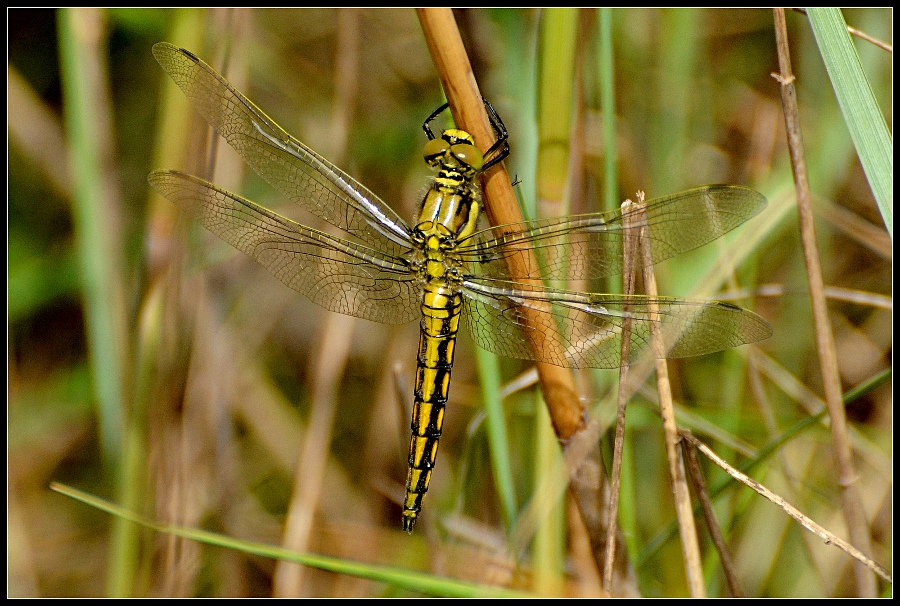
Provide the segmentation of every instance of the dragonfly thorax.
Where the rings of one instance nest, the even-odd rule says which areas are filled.
[[[419,223],[414,230],[412,239],[416,247],[412,265],[422,283],[434,284],[438,283],[453,287],[459,280],[461,262],[454,251],[458,237],[444,224],[433,221],[425,221]]]
[[[434,188],[427,191],[423,201],[417,219],[416,231],[426,232],[430,229],[429,223],[438,224],[446,228],[449,237],[459,240],[473,233],[477,224],[480,212],[480,202],[473,192],[453,193]]]

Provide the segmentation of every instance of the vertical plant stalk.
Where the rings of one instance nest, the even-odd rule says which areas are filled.
[[[568,198],[573,110],[573,99],[576,88],[573,84],[573,79],[577,80],[575,44],[578,28],[578,10],[569,8],[544,8],[541,15],[539,31],[539,46],[537,104],[538,153],[536,166],[537,216],[541,218],[557,217],[569,214],[569,202]]]
[[[834,340],[827,314],[824,286],[815,233],[810,190],[800,127],[799,113],[790,58],[784,9],[775,8],[774,13],[776,40],[780,72],[773,75],[780,85],[792,170],[794,175],[803,251],[808,278],[818,352],[827,408],[829,412],[833,451],[842,497],[844,514],[852,543],[865,554],[871,554],[871,544],[867,521],[857,483],[858,477],[853,467],[852,453],[842,395]],[[854,563],[858,595],[862,597],[874,597],[877,591],[875,579],[870,570],[858,561]]]
[[[485,403],[487,435],[495,487],[501,507],[501,516],[505,528],[509,531],[513,524],[517,513],[517,501],[513,472],[511,462],[509,441],[501,394],[499,361],[496,355],[477,346],[475,352],[479,373],[482,397]]]
[[[126,466],[142,459],[135,451],[143,448],[142,440],[130,438],[134,422],[131,399],[133,386],[131,338],[125,292],[127,281],[123,265],[124,247],[121,237],[121,204],[116,174],[112,102],[106,65],[106,24],[103,12],[95,9],[61,9],[58,15],[59,45],[67,151],[74,192],[72,213],[89,352],[89,358],[103,458],[107,470],[113,476],[119,500],[129,506],[138,506],[146,494],[139,473],[131,474]],[[118,519],[113,529],[106,575],[107,596],[134,595],[139,537],[135,526]]]
[[[152,167],[171,166],[185,166],[189,140],[197,137],[190,124],[195,112],[184,102],[183,93],[177,87],[164,84],[160,90],[156,113],[159,118],[157,123],[151,163]],[[177,207],[150,188],[148,195],[146,230],[148,275],[148,283],[157,280],[169,270],[174,255],[171,243],[178,215]],[[171,27],[166,37],[185,48],[200,48],[205,27],[204,14],[201,9],[176,9],[171,12]]]
[[[120,261],[122,256],[121,230],[117,196],[118,186],[114,177],[115,157],[111,102],[106,65],[102,62],[105,24],[102,12],[90,9],[65,9],[59,13],[60,57],[62,68],[65,125],[71,173],[75,188],[73,215],[82,283],[92,373],[99,407],[98,414],[104,459],[113,469],[120,453],[127,386],[128,338],[123,272]]]
[[[656,360],[657,383],[666,449],[681,543],[687,579],[692,597],[699,598],[706,597],[699,546],[683,461],[678,444],[679,440],[666,358],[666,349],[658,322],[653,322],[651,330],[651,350]],[[645,223],[641,229],[641,247],[645,293],[653,299],[658,296],[648,231]],[[639,192],[636,207],[642,209],[644,201],[643,193]],[[655,305],[649,304],[650,316],[657,317],[658,312]]]
[[[573,101],[580,71],[576,67],[576,51],[579,26],[579,10],[567,6],[542,9],[538,27],[536,107],[537,153],[535,168],[536,211],[534,218],[541,219],[569,215],[571,185],[570,174],[575,157],[572,150]],[[561,593],[565,563],[565,519],[563,515],[566,492],[559,492],[549,502],[546,514],[541,516],[532,545],[531,555],[534,569],[534,589],[542,595],[553,596]],[[541,414],[535,416],[533,431],[536,451],[534,470],[535,477],[546,477],[554,473],[553,465],[560,462],[559,443],[546,423],[547,417]],[[567,287],[564,279],[551,285],[555,287]],[[577,475],[569,481],[573,488],[576,481]],[[544,404],[537,398],[538,405]]]
[[[538,499],[539,505],[536,529],[531,544],[530,554],[532,573],[532,581],[530,589],[539,595],[547,597],[557,597],[564,594],[565,584],[566,550],[566,523],[565,512],[567,501],[567,493],[564,489],[552,491],[540,491]],[[546,409],[538,392],[533,395],[538,408],[535,413],[531,436],[534,446],[533,472],[536,478],[545,478],[557,475],[562,463],[562,453],[551,426]]]
[[[606,517],[600,513],[603,501],[600,492],[605,486],[598,457],[599,423],[595,421],[587,422],[585,411],[578,398],[572,370],[536,361],[535,365],[556,436],[564,445],[564,456],[569,474],[570,488],[587,527],[594,557],[599,570],[604,551]],[[452,13],[449,9],[418,9],[418,14],[429,50],[443,86],[456,124],[471,134],[482,151],[487,150],[496,137],[488,120],[469,61]],[[485,209],[491,224],[497,226],[521,222],[523,218],[508,174],[499,164],[482,175]],[[526,274],[514,266],[509,268],[513,278]],[[527,307],[521,310],[527,323],[531,312]],[[528,262],[536,265],[536,258]],[[527,518],[527,512],[520,517]]]
[[[604,156],[604,180],[603,197],[604,209],[613,209],[620,198],[618,196],[616,126],[614,59],[614,52],[612,26],[612,8],[603,7],[599,9],[599,40],[600,50],[598,60],[598,71],[601,75],[600,79],[603,84],[601,91],[601,103],[603,120]]]
[[[620,357],[619,382],[616,423],[612,467],[610,474],[610,488],[606,536],[606,549],[603,564],[603,590],[607,597],[612,596],[613,568],[616,547],[616,535],[622,462],[624,445],[626,413],[627,404],[632,394],[628,379],[630,363],[631,335],[631,320],[627,304],[621,327],[622,341]],[[623,242],[623,292],[626,299],[635,293],[635,253],[639,244],[639,238],[635,237],[634,213],[624,211],[634,204],[627,199],[622,205],[623,214],[626,218]]]
[[[488,120],[471,67],[451,10],[447,9],[417,9],[427,44],[447,97],[454,120],[458,126],[473,135],[476,143],[482,151],[486,151],[496,138]],[[555,431],[560,440],[567,441],[585,426],[584,410],[578,399],[573,375],[570,369],[537,362],[536,366]],[[486,212],[492,225],[502,225],[519,222],[523,219],[506,169],[497,164],[482,176]],[[512,268],[513,277],[518,273]]]

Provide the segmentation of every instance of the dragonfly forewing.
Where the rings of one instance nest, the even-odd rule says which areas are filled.
[[[642,218],[629,219],[621,210],[493,227],[475,234],[457,247],[459,257],[473,268],[473,273],[500,279],[542,279],[553,280],[601,278],[622,273],[623,241],[627,229],[638,229],[643,225],[647,225],[653,261],[657,263],[715,240],[760,212],[766,205],[766,199],[756,191],[741,186],[725,185],[709,185],[658,198],[648,201]],[[511,275],[508,267],[517,267],[517,275]],[[537,254],[538,265],[533,261],[532,250]]]
[[[393,254],[402,254],[408,241],[410,230],[404,220],[367,188],[288,133],[208,65],[188,51],[167,43],[159,43],[153,46],[153,54],[161,66],[182,90],[195,109],[264,180],[306,210],[367,243]]]
[[[252,257],[283,283],[328,310],[382,323],[395,324],[408,323],[419,316],[421,289],[404,258],[397,257],[303,226],[248,200],[196,177],[175,171],[155,171],[149,177],[149,182],[159,192],[226,242]]]

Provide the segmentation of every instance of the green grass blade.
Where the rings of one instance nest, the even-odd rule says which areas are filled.
[[[51,489],[107,513],[154,530],[207,544],[233,549],[244,553],[288,561],[323,570],[390,584],[402,588],[427,594],[451,597],[523,597],[529,594],[510,591],[502,588],[463,582],[399,568],[376,565],[314,554],[298,553],[276,546],[239,539],[195,528],[185,528],[158,523],[97,497],[58,483],[52,483]]]
[[[617,172],[618,168],[618,156],[616,146],[616,134],[615,69],[613,39],[612,9],[607,7],[598,9],[599,21],[598,49],[597,58],[597,68],[600,81],[600,92],[603,121],[604,151],[604,181],[602,210],[612,210],[618,208],[620,203]]]
[[[535,208],[534,171],[536,140],[534,124],[535,50],[536,29],[533,24],[533,18],[522,12],[503,9],[490,9],[491,16],[498,28],[499,36],[505,46],[517,49],[509,54],[502,83],[498,88],[505,95],[494,99],[495,106],[512,103],[518,111],[502,114],[516,142],[514,153],[506,160],[508,168],[514,166],[515,179],[522,181],[517,187],[517,194],[524,213],[533,217]],[[518,516],[518,498],[516,493],[507,417],[500,391],[502,376],[498,357],[476,346],[475,351],[486,415],[485,425],[491,457],[493,479],[502,513],[505,528],[508,532]]]
[[[537,113],[538,152],[536,166],[537,218],[557,217],[569,214],[569,169],[571,149],[571,134],[576,90],[576,55],[578,48],[579,10],[570,8],[547,8],[542,10],[539,31],[538,60]],[[534,497],[546,505],[536,527],[532,553],[536,590],[543,595],[557,595],[561,586],[564,567],[564,519],[559,500],[537,492]],[[558,451],[558,438],[552,434],[549,415],[545,414],[544,402],[540,398],[538,406],[542,413],[535,415],[534,434],[536,456],[534,462],[535,478],[549,478],[559,466],[553,465],[553,453]]]
[[[863,69],[857,52],[847,31],[847,27],[840,10],[836,8],[808,8],[807,12],[814,35],[836,94],[841,110],[889,234],[893,237],[893,171],[892,138]]]
[[[112,234],[119,233],[113,200],[115,186],[110,177],[111,119],[105,82],[97,56],[96,42],[85,32],[99,25],[92,20],[95,13],[76,8],[59,11],[58,20],[64,118],[71,172],[74,184],[73,219],[91,367],[104,457],[109,467],[113,469],[121,450],[123,422],[122,415],[125,405],[127,357],[127,322],[122,288],[123,276],[119,267],[122,251]]]
[[[475,351],[486,414],[486,427],[495,487],[499,497],[505,528],[509,529],[517,514],[515,488],[510,455],[510,447],[503,405],[501,396],[499,360],[496,355],[476,346]]]
[[[578,11],[574,9],[557,8],[544,10],[541,17],[538,66],[539,72],[537,98],[538,117],[537,126],[539,139],[537,165],[538,217],[563,216],[568,214],[568,201],[564,196],[567,184],[570,148],[569,144],[575,88],[573,84],[578,23]]]

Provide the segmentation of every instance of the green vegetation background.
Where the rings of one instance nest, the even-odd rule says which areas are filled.
[[[577,513],[563,502],[539,540],[510,541],[510,529],[548,473],[561,475],[544,414],[530,391],[503,401],[509,446],[503,466],[492,462],[483,410],[490,385],[506,383],[528,367],[510,360],[481,361],[468,337],[462,337],[434,482],[420,525],[411,538],[398,531],[417,326],[394,328],[335,317],[294,295],[257,266],[177,215],[169,203],[148,192],[146,173],[163,167],[202,172],[204,134],[149,52],[162,39],[184,46],[217,68],[228,58],[227,76],[282,126],[355,176],[409,218],[429,175],[420,157],[423,120],[443,99],[414,11],[401,9],[212,11],[124,10],[67,12],[9,9],[8,116],[8,592],[10,596],[272,596],[275,560],[236,549],[205,546],[136,527],[48,489],[52,481],[73,486],[158,521],[273,545],[281,545],[284,517],[291,506],[312,512],[305,552],[475,583],[549,595],[596,596],[597,576]],[[682,423],[738,465],[821,409],[821,388],[780,103],[771,10],[610,10],[611,48],[596,11],[573,12],[572,26],[539,46],[542,12],[535,10],[463,10],[456,13],[479,85],[506,121],[513,151],[508,165],[527,209],[561,191],[571,213],[604,210],[642,189],[651,197],[715,181],[747,185],[767,195],[770,210],[724,243],[667,263],[660,269],[663,294],[712,297],[727,290],[768,288],[736,301],[769,319],[776,336],[754,348],[755,370],[748,370],[748,348],[672,364]],[[892,247],[805,16],[787,14],[825,283],[833,289],[829,303],[845,392],[892,366]],[[732,486],[715,503],[747,596],[853,596],[850,558],[820,543],[756,494]],[[640,593],[646,596],[686,595],[679,542],[668,534],[674,517],[660,426],[648,394],[630,408],[622,522]],[[892,389],[889,383],[847,405],[876,561],[892,562]],[[753,476],[841,537],[846,535],[824,420],[790,439]],[[341,573],[303,569],[298,593],[313,596],[387,596],[458,591],[418,580],[403,585],[349,567]],[[293,211],[226,149],[218,152],[214,181],[287,215]],[[857,39],[854,43],[883,114],[892,120],[892,54]],[[562,176],[550,174],[542,113],[573,110],[564,127]],[[613,419],[615,372],[583,376],[594,412],[606,424]],[[891,9],[844,10],[846,22],[882,40],[892,41]],[[706,532],[702,536],[709,595],[728,595]],[[733,279],[715,273],[724,254],[740,263]],[[602,100],[612,81],[615,121],[611,133]],[[552,49],[567,49],[573,63],[553,63]],[[724,476],[710,468],[710,485]]]

